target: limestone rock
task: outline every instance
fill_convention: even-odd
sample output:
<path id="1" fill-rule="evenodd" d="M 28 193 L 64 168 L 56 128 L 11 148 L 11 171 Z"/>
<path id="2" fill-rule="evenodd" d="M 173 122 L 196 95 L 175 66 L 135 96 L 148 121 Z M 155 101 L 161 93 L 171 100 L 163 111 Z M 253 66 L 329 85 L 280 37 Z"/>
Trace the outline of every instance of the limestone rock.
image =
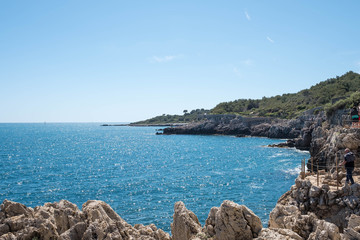
<path id="1" fill-rule="evenodd" d="M 348 226 L 348 228 L 359 228 L 360 226 L 360 216 L 353 214 L 352 214 L 349 219 Z"/>
<path id="2" fill-rule="evenodd" d="M 288 229 L 276 228 L 266 228 L 261 231 L 258 238 L 255 239 L 260 240 L 303 240 L 303 238 L 301 237 L 296 233 Z"/>
<path id="3" fill-rule="evenodd" d="M 190 239 L 195 238 L 196 235 L 201 232 L 201 226 L 197 217 L 193 212 L 187 209 L 186 208 L 184 203 L 180 201 L 180 202 L 175 203 L 174 209 L 173 222 L 171 225 L 171 229 L 172 235 L 173 240 L 179 240 Z"/>
<path id="4" fill-rule="evenodd" d="M 64 240 L 81 240 L 84 233 L 85 232 L 87 227 L 85 222 L 80 222 L 75 225 L 60 235 L 61 239 Z"/>
<path id="5" fill-rule="evenodd" d="M 215 214 L 215 225 L 214 230 L 216 239 L 227 240 L 232 240 L 251 239 L 258 236 L 262 228 L 262 224 L 260 219 L 249 209 L 243 205 L 239 205 L 233 202 L 226 200 L 222 204 L 218 210 Z"/>
<path id="6" fill-rule="evenodd" d="M 22 215 L 28 216 L 32 216 L 33 212 L 33 211 L 31 208 L 27 208 L 25 205 L 11 201 L 5 199 L 1 205 L 0 208 L 1 208 L 1 212 L 3 212 L 4 216 L 8 218 L 9 217 L 18 216 L 24 214 Z"/>
<path id="7" fill-rule="evenodd" d="M 359 191 L 357 183 L 350 187 L 348 186 L 335 191 L 325 184 L 320 187 L 313 186 L 310 181 L 298 178 L 289 193 L 283 195 L 279 200 L 277 204 L 270 214 L 269 223 L 269 228 L 279 228 L 291 230 L 295 232 L 301 237 L 305 239 L 341 239 L 340 229 L 344 229 L 345 234 L 356 235 L 356 229 L 347 226 L 349 221 L 349 226 L 355 217 L 350 218 L 352 213 L 360 213 L 357 209 L 360 204 Z M 354 225 L 359 224 L 357 221 Z"/>
<path id="8" fill-rule="evenodd" d="M 59 236 L 56 230 L 56 225 L 51 220 L 44 218 L 34 218 L 35 213 L 36 214 L 32 208 L 28 208 L 22 204 L 6 200 L 4 200 L 0 207 L 2 212 L 5 214 L 5 218 L 2 223 L 6 225 L 5 228 L 2 224 L 2 233 L 6 234 L 0 235 L 3 239 L 13 239 L 13 235 L 17 239 L 30 239 L 41 236 L 45 239 L 57 239 Z"/>
<path id="9" fill-rule="evenodd" d="M 203 120 L 195 123 L 190 123 L 186 125 L 168 128 L 164 128 L 164 134 L 216 134 L 239 135 L 239 134 L 275 138 L 296 138 L 301 136 L 301 130 L 305 125 L 306 119 L 301 118 L 294 120 L 289 120 L 261 117 L 243 117 L 232 114 L 226 114 L 224 115 L 210 115 L 204 116 Z M 304 138 L 299 146 L 303 146 L 307 149 L 309 148 L 308 143 L 310 140 L 310 130 L 308 134 L 303 134 L 302 138 Z"/>
<path id="10" fill-rule="evenodd" d="M 349 219 L 348 226 L 349 227 L 344 230 L 344 235 L 349 239 L 360 239 L 360 216 L 353 214 L 352 214 Z"/>
<path id="11" fill-rule="evenodd" d="M 66 200 L 62 200 L 59 202 L 49 203 L 45 203 L 44 206 L 37 207 L 33 210 L 35 211 L 34 217 L 37 219 L 47 219 L 53 223 L 56 227 L 58 233 L 61 234 L 79 222 L 83 221 L 84 216 L 83 215 L 76 205 Z"/>
<path id="12" fill-rule="evenodd" d="M 217 211 L 218 213 L 219 208 L 215 207 L 212 207 L 210 211 L 207 219 L 205 223 L 205 227 L 204 231 L 208 233 L 209 235 L 209 236 L 213 237 L 215 235 L 215 231 L 216 215 Z"/>
<path id="13" fill-rule="evenodd" d="M 309 235 L 308 240 L 340 240 L 341 238 L 339 231 L 339 229 L 335 224 L 321 220 L 317 220 L 314 226 L 315 228 L 313 232 Z"/>
<path id="14" fill-rule="evenodd" d="M 11 231 L 10 230 L 10 229 L 8 225 L 6 224 L 0 224 L 0 236 L 5 234 Z"/>
<path id="15" fill-rule="evenodd" d="M 21 204 L 5 200 L 0 207 L 0 240 L 25 239 L 43 239 L 47 240 L 54 239 L 75 240 L 110 239 L 131 240 L 129 239 L 150 240 L 169 240 L 172 238 L 166 233 L 152 224 L 148 226 L 138 225 L 136 228 L 127 223 L 107 204 L 101 201 L 88 201 L 83 206 L 83 213 L 78 209 L 76 205 L 64 200 L 53 203 L 47 203 L 33 209 Z"/>
<path id="16" fill-rule="evenodd" d="M 277 228 L 292 229 L 295 224 L 295 222 L 296 218 L 300 216 L 301 214 L 298 208 L 294 205 L 287 205 L 277 204 L 270 214 L 268 226 L 272 228 Z"/>

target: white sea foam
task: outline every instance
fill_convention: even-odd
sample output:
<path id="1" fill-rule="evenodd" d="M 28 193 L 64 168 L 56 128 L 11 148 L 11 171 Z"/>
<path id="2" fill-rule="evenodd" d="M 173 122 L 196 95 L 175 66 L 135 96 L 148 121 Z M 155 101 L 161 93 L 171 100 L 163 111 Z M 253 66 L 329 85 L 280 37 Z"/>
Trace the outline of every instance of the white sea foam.
<path id="1" fill-rule="evenodd" d="M 297 167 L 296 167 L 292 169 L 281 170 L 285 173 L 293 176 L 297 176 L 301 171 L 301 167 L 299 166 Z"/>
<path id="2" fill-rule="evenodd" d="M 295 149 L 296 152 L 300 153 L 309 154 L 309 151 L 307 150 L 303 150 Z"/>
<path id="3" fill-rule="evenodd" d="M 277 153 L 269 157 L 271 158 L 275 158 L 287 156 L 289 155 L 289 153 L 284 152 L 278 153 Z"/>

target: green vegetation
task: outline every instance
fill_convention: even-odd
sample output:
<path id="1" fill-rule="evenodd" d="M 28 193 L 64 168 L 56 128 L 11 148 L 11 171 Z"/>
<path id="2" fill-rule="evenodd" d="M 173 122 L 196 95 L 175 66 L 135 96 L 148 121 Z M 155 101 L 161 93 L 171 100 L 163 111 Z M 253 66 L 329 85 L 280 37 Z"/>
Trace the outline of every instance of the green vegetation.
<path id="1" fill-rule="evenodd" d="M 221 103 L 211 110 L 211 114 L 226 114 L 233 113 L 248 116 L 264 116 L 290 119 L 299 116 L 303 111 L 318 107 L 324 107 L 328 114 L 341 107 L 349 107 L 360 102 L 359 94 L 360 86 L 360 75 L 350 71 L 342 76 L 329 79 L 309 88 L 293 94 L 285 94 L 268 98 L 264 97 L 260 100 L 245 99 L 241 99 L 229 102 Z"/>
<path id="2" fill-rule="evenodd" d="M 360 102 L 360 92 L 359 91 L 352 93 L 350 96 L 337 102 L 333 104 L 326 104 L 325 107 L 324 107 L 327 114 L 330 115 L 334 112 L 339 109 L 350 108 L 354 106 L 358 106 Z"/>
<path id="3" fill-rule="evenodd" d="M 133 123 L 136 124 L 154 124 L 173 123 L 184 123 L 201 120 L 204 116 L 204 115 L 209 113 L 211 111 L 209 110 L 201 109 L 197 109 L 189 112 L 186 110 L 183 111 L 184 115 L 165 115 L 165 114 L 146 120 Z"/>
<path id="4" fill-rule="evenodd" d="M 272 97 L 264 97 L 261 99 L 240 99 L 233 101 L 220 103 L 211 110 L 197 109 L 190 112 L 184 109 L 184 115 L 164 115 L 155 117 L 144 121 L 138 122 L 135 124 L 149 124 L 172 123 L 181 123 L 201 120 L 205 114 L 235 114 L 245 116 L 273 117 L 289 119 L 297 117 L 304 111 L 318 107 L 323 107 L 328 114 L 332 113 L 336 110 L 342 108 L 349 108 L 360 103 L 360 75 L 351 71 L 340 77 L 338 76 L 319 83 L 309 89 L 303 90 L 297 93 L 279 95 Z"/>

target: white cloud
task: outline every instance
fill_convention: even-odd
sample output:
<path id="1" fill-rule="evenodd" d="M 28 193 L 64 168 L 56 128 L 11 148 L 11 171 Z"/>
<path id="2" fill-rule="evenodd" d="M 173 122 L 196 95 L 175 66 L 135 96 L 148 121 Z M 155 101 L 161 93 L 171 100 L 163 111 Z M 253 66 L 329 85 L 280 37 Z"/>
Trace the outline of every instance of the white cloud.
<path id="1" fill-rule="evenodd" d="M 269 37 L 270 36 L 267 36 L 267 40 L 272 43 L 274 43 L 274 40 Z"/>
<path id="2" fill-rule="evenodd" d="M 173 60 L 181 57 L 183 55 L 171 55 L 167 56 L 153 56 L 151 59 L 152 62 L 155 62 L 160 63 L 173 61 Z"/>
<path id="3" fill-rule="evenodd" d="M 247 11 L 245 11 L 245 15 L 248 21 L 252 20 L 251 19 L 251 18 Z"/>

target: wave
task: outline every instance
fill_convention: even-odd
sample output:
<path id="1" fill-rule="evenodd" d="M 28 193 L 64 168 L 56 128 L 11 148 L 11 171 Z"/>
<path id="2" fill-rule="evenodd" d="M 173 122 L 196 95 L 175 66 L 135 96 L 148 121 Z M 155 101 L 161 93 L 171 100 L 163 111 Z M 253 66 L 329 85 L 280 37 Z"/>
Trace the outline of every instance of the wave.
<path id="1" fill-rule="evenodd" d="M 289 175 L 295 176 L 299 175 L 299 174 L 301 171 L 301 167 L 299 166 L 297 167 L 296 167 L 292 169 L 288 169 L 280 170 L 283 172 Z"/>
<path id="2" fill-rule="evenodd" d="M 310 151 L 306 150 L 295 149 L 295 152 L 300 153 L 309 154 L 309 152 Z"/>

